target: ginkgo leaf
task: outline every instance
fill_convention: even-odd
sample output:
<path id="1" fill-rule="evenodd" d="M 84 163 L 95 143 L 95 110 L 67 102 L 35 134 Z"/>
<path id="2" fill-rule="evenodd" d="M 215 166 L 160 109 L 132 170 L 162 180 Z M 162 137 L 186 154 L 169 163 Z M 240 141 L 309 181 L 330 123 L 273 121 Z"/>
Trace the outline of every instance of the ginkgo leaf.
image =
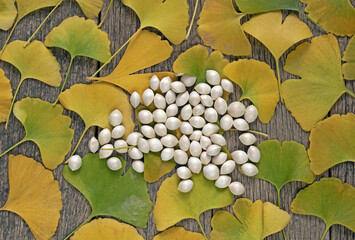
<path id="1" fill-rule="evenodd" d="M 312 43 L 304 42 L 288 55 L 284 69 L 290 73 L 301 77 L 301 79 L 294 79 L 286 80 L 282 85 L 282 92 L 286 107 L 300 124 L 303 130 L 310 131 L 318 121 L 322 120 L 327 114 L 333 105 L 344 93 L 348 93 L 354 97 L 355 95 L 349 90 L 345 86 L 342 74 L 340 52 L 337 40 L 333 35 L 323 35 L 312 39 Z"/>
<path id="2" fill-rule="evenodd" d="M 298 143 L 293 141 L 284 141 L 281 146 L 279 141 L 275 140 L 267 140 L 258 145 L 258 147 L 261 153 L 261 160 L 255 165 L 259 168 L 259 173 L 255 177 L 265 180 L 273 184 L 276 188 L 280 200 L 280 189 L 287 183 L 293 181 L 301 181 L 307 183 L 312 183 L 315 177 L 312 171 L 311 171 L 309 159 L 306 151 L 304 145 Z"/>
<path id="3" fill-rule="evenodd" d="M 344 53 L 343 59 L 346 63 L 345 62 L 342 66 L 342 71 L 344 75 L 344 78 L 348 80 L 355 80 L 355 37 L 352 37 L 349 42 L 347 47 Z"/>
<path id="4" fill-rule="evenodd" d="M 121 223 L 116 220 L 108 218 L 100 218 L 92 220 L 90 223 L 86 224 L 77 230 L 74 235 L 69 239 L 74 240 L 96 240 L 100 239 L 107 240 L 144 240 L 144 238 L 139 234 L 135 228 L 125 223 Z"/>
<path id="5" fill-rule="evenodd" d="M 85 124 L 85 129 L 76 147 L 73 152 L 75 152 L 87 130 L 92 126 L 97 126 L 103 128 L 113 129 L 109 121 L 109 116 L 112 111 L 116 109 L 120 110 L 123 116 L 122 124 L 126 129 L 124 137 L 128 136 L 134 129 L 135 125 L 132 119 L 132 108 L 125 93 L 117 87 L 107 83 L 96 83 L 92 84 L 77 84 L 73 86 L 59 95 L 59 101 L 65 108 L 75 112 L 82 118 Z"/>
<path id="6" fill-rule="evenodd" d="M 17 10 L 14 4 L 14 0 L 0 0 L 0 29 L 6 31 L 12 26 L 17 15 Z"/>
<path id="7" fill-rule="evenodd" d="M 51 104 L 40 99 L 26 98 L 15 103 L 14 108 L 14 115 L 24 126 L 26 133 L 24 138 L 9 149 L 2 153 L 0 156 L 2 156 L 17 146 L 26 141 L 33 141 L 39 148 L 41 153 L 42 161 L 45 167 L 52 170 L 56 168 L 59 164 L 63 162 L 64 158 L 71 148 L 71 142 L 73 138 L 74 132 L 70 127 L 71 121 L 69 117 L 62 115 L 63 110 L 62 106 L 54 106 Z"/>
<path id="8" fill-rule="evenodd" d="M 189 7 L 186 0 L 168 0 L 164 1 L 158 0 L 152 0 L 148 1 L 144 0 L 122 0 L 123 4 L 129 7 L 136 13 L 140 20 L 141 24 L 140 29 L 147 27 L 153 27 L 157 29 L 171 42 L 176 45 L 180 44 L 185 38 L 186 33 L 186 29 L 189 23 L 189 15 L 188 13 Z"/>
<path id="9" fill-rule="evenodd" d="M 246 14 L 236 12 L 236 11 L 233 5 L 233 0 L 221 0 L 217 1 L 213 0 L 206 0 L 200 14 L 200 18 L 197 23 L 199 25 L 198 32 L 205 45 L 210 46 L 214 49 L 218 50 L 225 54 L 238 56 L 241 55 L 251 55 L 251 46 L 249 41 L 245 35 L 241 26 L 240 21 Z"/>
<path id="10" fill-rule="evenodd" d="M 309 17 L 315 21 L 328 31 L 337 35 L 342 36 L 346 35 L 350 36 L 355 33 L 355 7 L 352 5 L 350 0 L 336 0 L 338 1 L 330 0 L 300 0 L 307 5 L 305 11 L 309 13 Z"/>
<path id="11" fill-rule="evenodd" d="M 339 178 L 324 178 L 317 182 L 316 182 L 302 190 L 297 194 L 295 199 L 291 202 L 291 211 L 298 214 L 307 215 L 311 215 L 319 217 L 325 221 L 326 225 L 324 236 L 331 226 L 335 224 L 340 224 L 354 231 L 355 231 L 355 207 L 354 203 L 355 195 L 355 188 L 346 183 L 343 184 Z"/>
<path id="12" fill-rule="evenodd" d="M 300 11 L 299 0 L 266 0 L 268 1 L 262 0 L 235 0 L 236 3 L 238 7 L 243 13 L 252 14 L 256 13 L 267 12 L 277 10 L 289 10 Z"/>
<path id="13" fill-rule="evenodd" d="M 145 228 L 148 220 L 148 215 L 152 208 L 152 203 L 149 196 L 147 185 L 143 178 L 143 174 L 137 173 L 131 167 L 123 176 L 122 174 L 124 169 L 125 163 L 121 156 L 118 156 L 121 160 L 123 167 L 117 171 L 113 171 L 108 168 L 105 160 L 100 159 L 98 154 L 88 154 L 83 158 L 83 162 L 81 168 L 75 172 L 71 171 L 68 165 L 64 166 L 63 174 L 64 178 L 84 195 L 88 200 L 92 208 L 92 212 L 88 219 L 98 216 L 112 216 L 120 219 L 128 223 L 138 227 Z"/>
<path id="14" fill-rule="evenodd" d="M 310 138 L 310 147 L 308 152 L 311 162 L 311 168 L 314 173 L 319 175 L 320 174 L 337 164 L 348 161 L 355 162 L 355 144 L 354 146 L 355 138 L 355 114 L 349 113 L 346 115 L 333 115 L 329 118 L 320 122 L 311 131 Z"/>
<path id="15" fill-rule="evenodd" d="M 153 211 L 155 223 L 158 231 L 164 230 L 178 222 L 184 219 L 193 218 L 198 222 L 201 228 L 202 232 L 204 232 L 199 221 L 199 216 L 204 212 L 210 209 L 224 207 L 232 203 L 234 197 L 228 189 L 220 189 L 215 186 L 213 181 L 207 180 L 201 172 L 200 174 L 194 174 L 191 179 L 194 183 L 193 189 L 188 193 L 183 193 L 178 190 L 178 185 L 180 181 L 179 177 L 175 174 L 171 177 L 164 180 L 157 193 L 157 199 Z"/>
<path id="16" fill-rule="evenodd" d="M 91 19 L 93 19 L 97 18 L 102 8 L 103 4 L 103 0 L 75 0 L 79 5 L 85 16 Z"/>
<path id="17" fill-rule="evenodd" d="M 162 161 L 160 154 L 160 153 L 149 152 L 144 154 L 144 180 L 150 183 L 156 182 L 157 181 L 162 177 L 168 173 L 169 173 L 174 169 L 176 165 L 174 161 Z"/>
<path id="18" fill-rule="evenodd" d="M 12 96 L 12 92 L 11 85 L 9 80 L 5 75 L 4 71 L 0 68 L 0 122 L 5 122 L 7 117 L 8 116 L 11 104 Z"/>
<path id="19" fill-rule="evenodd" d="M 116 85 L 124 89 L 130 93 L 136 91 L 141 94 L 149 87 L 149 80 L 154 74 L 161 78 L 168 76 L 174 79 L 175 77 L 173 73 L 167 72 L 155 73 L 135 74 L 134 73 L 164 61 L 170 57 L 173 49 L 166 40 L 161 40 L 161 37 L 154 33 L 144 30 L 137 35 L 132 39 L 119 63 L 112 73 L 104 77 L 94 77 L 88 79 L 108 82 Z"/>
<path id="20" fill-rule="evenodd" d="M 182 227 L 173 227 L 166 230 L 164 231 L 154 237 L 153 240 L 205 240 L 204 236 L 199 233 L 187 231 Z"/>
<path id="21" fill-rule="evenodd" d="M 224 67 L 228 64 L 228 60 L 224 58 L 222 53 L 218 51 L 214 51 L 209 56 L 207 48 L 201 45 L 196 45 L 187 50 L 178 57 L 175 61 L 173 66 L 174 72 L 179 73 L 183 73 L 195 76 L 198 78 L 196 84 L 203 82 L 206 82 L 206 71 L 212 69 L 216 71 L 223 77 L 223 71 Z"/>
<path id="22" fill-rule="evenodd" d="M 57 228 L 60 217 L 60 212 L 62 208 L 62 201 L 58 181 L 55 180 L 51 171 L 45 169 L 41 164 L 30 158 L 21 155 L 15 156 L 10 154 L 9 159 L 9 195 L 6 203 L 0 210 L 1 211 L 10 211 L 15 213 L 22 217 L 28 225 L 32 233 L 37 240 L 48 240 L 53 236 Z"/>
<path id="23" fill-rule="evenodd" d="M 15 0 L 17 5 L 18 14 L 18 18 L 17 21 L 18 21 L 28 14 L 39 9 L 47 7 L 51 7 L 55 6 L 60 2 L 63 0 Z"/>
<path id="24" fill-rule="evenodd" d="M 269 202 L 264 203 L 259 200 L 253 203 L 251 200 L 244 198 L 238 198 L 233 206 L 233 210 L 236 217 L 226 211 L 219 211 L 212 217 L 211 224 L 213 229 L 211 232 L 211 240 L 232 240 L 236 239 L 241 240 L 261 240 L 270 235 L 280 231 L 287 226 L 291 218 L 289 214 L 278 207 Z"/>
<path id="25" fill-rule="evenodd" d="M 259 61 L 251 59 L 240 59 L 242 60 L 235 61 L 229 64 L 225 67 L 223 71 L 225 76 L 234 82 L 239 85 L 243 92 L 242 97 L 238 100 L 248 99 L 254 104 L 258 111 L 258 116 L 261 122 L 268 123 L 271 119 L 274 114 L 275 108 L 279 100 L 279 94 L 278 89 L 277 82 L 274 71 L 264 62 Z"/>

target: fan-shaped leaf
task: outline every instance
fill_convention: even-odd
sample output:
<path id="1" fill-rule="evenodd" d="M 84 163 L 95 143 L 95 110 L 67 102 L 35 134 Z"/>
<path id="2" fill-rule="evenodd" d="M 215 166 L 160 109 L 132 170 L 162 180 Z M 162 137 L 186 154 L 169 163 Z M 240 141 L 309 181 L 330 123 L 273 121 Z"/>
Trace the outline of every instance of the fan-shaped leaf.
<path id="1" fill-rule="evenodd" d="M 185 38 L 186 33 L 186 29 L 189 23 L 189 16 L 188 11 L 189 7 L 186 0 L 168 0 L 164 1 L 158 0 L 152 0 L 148 1 L 144 0 L 122 0 L 123 4 L 131 8 L 138 16 L 140 20 L 141 24 L 140 28 L 142 29 L 146 27 L 153 27 L 157 29 L 162 32 L 165 37 L 171 42 L 176 45 L 180 44 Z"/>
<path id="2" fill-rule="evenodd" d="M 4 71 L 0 68 L 0 122 L 4 122 L 6 121 L 6 117 L 8 116 L 11 104 L 12 96 L 12 92 L 11 85 L 9 79 L 6 78 Z"/>
<path id="3" fill-rule="evenodd" d="M 163 232 L 162 232 L 154 237 L 153 240 L 205 240 L 204 236 L 199 233 L 187 231 L 182 227 L 172 227 L 167 230 Z"/>
<path id="4" fill-rule="evenodd" d="M 69 169 L 67 164 L 62 172 L 65 179 L 82 193 L 88 200 L 92 208 L 92 212 L 89 219 L 99 215 L 110 216 L 116 217 L 132 225 L 145 228 L 148 220 L 148 215 L 152 207 L 152 203 L 149 197 L 147 185 L 143 179 L 143 175 L 136 172 L 131 168 L 122 176 L 124 168 L 125 162 L 120 156 L 123 167 L 117 171 L 110 170 L 107 166 L 106 161 L 100 159 L 98 154 L 88 154 L 83 158 L 83 162 L 81 168 L 74 172 Z"/>
<path id="5" fill-rule="evenodd" d="M 73 240 L 96 240 L 100 239 L 107 240 L 144 240 L 144 238 L 139 234 L 135 228 L 125 223 L 121 223 L 116 220 L 108 218 L 98 218 L 85 225 L 78 230 L 70 239 Z"/>
<path id="6" fill-rule="evenodd" d="M 355 80 L 355 37 L 352 37 L 348 44 L 348 45 L 344 53 L 343 60 L 343 61 L 347 62 L 342 65 L 342 69 L 344 76 L 345 79 L 351 80 Z"/>
<path id="7" fill-rule="evenodd" d="M 251 200 L 244 198 L 236 199 L 233 209 L 236 217 L 225 211 L 219 211 L 213 216 L 211 225 L 213 229 L 211 233 L 211 240 L 232 240 L 236 239 L 241 240 L 261 240 L 270 235 L 280 231 L 287 226 L 291 218 L 289 214 L 269 202 L 264 203 L 259 200 L 253 203 Z"/>
<path id="8" fill-rule="evenodd" d="M 240 59 L 242 60 L 235 61 L 227 65 L 224 69 L 224 73 L 226 77 L 238 84 L 243 91 L 243 94 L 240 100 L 245 99 L 249 99 L 255 105 L 258 110 L 259 118 L 261 122 L 265 123 L 269 122 L 273 115 L 274 115 L 274 111 L 278 101 L 279 101 L 279 94 L 277 84 L 277 82 L 274 71 L 265 62 L 261 62 L 256 60 Z"/>
<path id="9" fill-rule="evenodd" d="M 14 4 L 14 0 L 0 0 L 0 29 L 6 31 L 13 25 L 15 19 L 17 14 L 17 10 Z"/>
<path id="10" fill-rule="evenodd" d="M 299 0 L 267 0 L 269 1 L 261 0 L 235 0 L 238 7 L 243 13 L 252 14 L 256 13 L 267 12 L 277 10 L 288 10 L 301 11 L 299 5 Z"/>
<path id="11" fill-rule="evenodd" d="M 340 52 L 336 38 L 332 35 L 323 35 L 312 39 L 311 43 L 306 42 L 301 44 L 292 52 L 288 55 L 284 69 L 290 73 L 301 77 L 301 79 L 292 79 L 285 81 L 282 85 L 282 92 L 286 107 L 300 124 L 303 130 L 308 131 L 312 129 L 316 123 L 325 117 L 335 102 L 346 92 L 354 96 L 355 95 L 346 88 L 342 77 Z"/>
<path id="12" fill-rule="evenodd" d="M 247 55 L 251 54 L 251 46 L 249 41 L 245 35 L 241 26 L 240 21 L 245 15 L 236 11 L 233 5 L 233 0 L 221 0 L 217 1 L 213 0 L 206 0 L 200 14 L 200 18 L 197 23 L 199 25 L 198 32 L 205 45 L 210 46 L 215 49 L 220 51 L 225 54 L 238 56 L 241 55 Z"/>
<path id="13" fill-rule="evenodd" d="M 355 207 L 354 203 L 355 195 L 355 188 L 346 183 L 342 184 L 341 180 L 336 178 L 324 178 L 317 182 L 316 182 L 299 192 L 291 204 L 291 211 L 298 214 L 307 215 L 313 215 L 322 218 L 326 224 L 326 228 L 325 232 L 327 232 L 330 227 L 335 224 L 340 224 L 354 231 L 355 231 Z"/>
<path id="14" fill-rule="evenodd" d="M 191 192 L 187 193 L 183 193 L 178 190 L 178 186 L 180 179 L 175 173 L 172 177 L 167 178 L 162 184 L 157 194 L 157 200 L 153 209 L 154 219 L 158 231 L 164 230 L 183 219 L 192 218 L 199 222 L 199 217 L 203 212 L 213 208 L 217 208 L 224 207 L 232 203 L 233 199 L 233 196 L 228 189 L 220 189 L 215 186 L 213 181 L 207 180 L 202 173 L 197 175 L 193 175 L 191 179 L 194 183 L 194 186 Z"/>
<path id="15" fill-rule="evenodd" d="M 34 236 L 38 240 L 46 240 L 52 237 L 56 231 L 60 216 L 60 212 L 62 208 L 62 201 L 58 181 L 55 181 L 51 171 L 45 169 L 41 164 L 30 158 L 21 155 L 15 156 L 10 154 L 9 159 L 9 181 L 10 189 L 7 202 L 0 210 L 4 210 L 13 212 L 19 215 L 25 220 Z"/>
<path id="16" fill-rule="evenodd" d="M 17 5 L 18 14 L 18 18 L 17 21 L 18 21 L 28 14 L 39 9 L 47 7 L 51 7 L 55 6 L 60 2 L 63 0 L 15 0 Z"/>
<path id="17" fill-rule="evenodd" d="M 91 19 L 97 18 L 102 8 L 103 4 L 103 0 L 76 0 L 86 17 L 87 17 Z"/>
<path id="18" fill-rule="evenodd" d="M 174 169 L 176 165 L 174 161 L 162 161 L 160 154 L 161 153 L 156 153 L 150 152 L 145 154 L 144 155 L 144 180 L 150 183 L 158 181 L 159 179 L 168 173 L 169 173 Z"/>
<path id="19" fill-rule="evenodd" d="M 311 130 L 310 139 L 310 147 L 308 152 L 311 162 L 311 168 L 314 173 L 320 174 L 337 164 L 348 161 L 355 162 L 355 144 L 354 146 L 355 138 L 355 115 L 351 112 L 346 115 L 333 115 L 329 118 L 320 122 Z"/>
<path id="20" fill-rule="evenodd" d="M 196 84 L 203 82 L 206 82 L 206 71 L 212 69 L 218 72 L 223 78 L 223 71 L 224 67 L 228 64 L 228 60 L 224 58 L 222 53 L 218 51 L 215 51 L 208 55 L 208 49 L 201 45 L 196 45 L 187 50 L 178 57 L 174 63 L 173 68 L 175 73 L 183 73 L 195 76 L 198 78 Z"/>

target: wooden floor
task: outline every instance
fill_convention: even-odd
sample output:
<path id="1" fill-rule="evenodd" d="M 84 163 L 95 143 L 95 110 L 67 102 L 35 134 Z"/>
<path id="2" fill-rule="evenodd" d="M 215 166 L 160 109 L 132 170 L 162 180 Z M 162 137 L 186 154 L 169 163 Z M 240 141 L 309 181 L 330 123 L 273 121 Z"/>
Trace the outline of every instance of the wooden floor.
<path id="1" fill-rule="evenodd" d="M 59 182 L 63 200 L 63 208 L 58 228 L 53 239 L 63 239 L 87 218 L 91 211 L 88 202 L 76 189 L 66 182 L 62 176 L 63 164 L 54 171 L 55 177 Z M 289 209 L 291 201 L 306 184 L 294 182 L 286 185 L 281 192 L 282 208 L 292 215 L 292 220 L 286 228 L 287 239 L 308 240 L 316 240 L 320 239 L 325 228 L 324 222 L 316 217 L 296 215 L 291 213 Z M 309 144 L 309 133 L 302 131 L 299 126 L 283 104 L 278 103 L 275 115 L 269 124 L 254 123 L 251 128 L 269 134 L 269 139 L 277 139 L 281 141 L 293 140 L 303 144 L 308 148 Z M 118 49 L 139 27 L 139 22 L 134 12 L 115 0 L 102 29 L 109 34 L 112 52 Z M 13 213 L 1 211 L 0 216 L 0 239 L 34 239 L 26 223 L 18 216 Z M 237 179 L 246 185 L 246 193 L 242 196 L 255 200 L 269 201 L 277 205 L 277 196 L 276 189 L 270 184 L 262 180 L 235 174 L 232 179 Z M 58 94 L 60 88 L 54 88 L 35 80 L 26 80 L 20 90 L 17 100 L 27 97 L 40 98 L 47 101 L 53 102 Z M 75 1 L 65 1 L 62 5 L 58 8 L 36 37 L 36 39 L 43 41 L 50 30 L 61 23 L 65 18 L 75 15 L 84 16 Z M 33 13 L 23 19 L 15 31 L 11 40 L 27 40 L 51 9 L 44 9 Z M 98 61 L 77 57 L 74 62 L 66 88 L 73 84 L 85 82 L 85 77 L 94 73 L 99 67 Z M 0 153 L 23 138 L 24 130 L 20 122 L 11 114 L 8 131 L 4 131 L 4 124 L 0 124 Z M 172 64 L 179 54 L 191 47 L 202 42 L 198 35 L 194 24 L 190 38 L 178 46 L 174 46 L 174 51 L 171 58 L 167 61 L 146 71 L 172 70 Z M 354 185 L 354 163 L 344 163 L 335 167 L 316 178 L 327 177 L 338 177 L 344 182 Z M 9 191 L 7 155 L 0 159 L 0 207 L 5 203 Z M 275 70 L 275 62 L 269 51 L 259 42 L 250 36 L 253 49 L 252 58 L 267 62 Z M 355 234 L 347 228 L 337 225 L 331 228 L 324 239 L 341 240 L 355 239 Z M 335 105 L 329 114 L 355 112 L 355 102 L 350 96 L 344 95 Z M 38 149 L 33 143 L 27 142 L 12 151 L 11 154 L 22 154 L 40 161 L 40 154 Z M 11 80 L 13 91 L 18 85 L 20 78 L 19 72 L 9 64 L 0 61 L 0 68 L 4 69 L 7 77 Z M 75 131 L 74 144 L 78 141 L 79 136 L 84 128 L 84 124 L 80 117 L 74 113 L 65 110 L 65 114 L 73 118 L 72 127 Z M 56 47 L 53 52 L 62 67 L 61 70 L 63 77 L 68 66 L 70 59 L 69 53 Z M 157 233 L 151 212 L 147 229 L 137 229 L 146 239 L 151 240 Z M 98 132 L 98 129 L 90 128 L 77 152 L 83 156 L 88 152 L 87 141 Z M 201 221 L 207 235 L 211 232 L 210 219 L 217 210 L 208 211 L 201 215 Z M 237 148 L 244 148 L 237 140 L 235 133 L 227 133 L 228 147 L 230 151 Z M 176 224 L 192 231 L 200 231 L 197 223 L 193 220 L 185 220 Z M 156 201 L 156 192 L 164 178 L 153 184 L 149 184 L 149 190 L 152 201 Z M 106 75 L 112 71 L 117 64 L 122 54 L 112 61 L 112 63 L 101 72 L 101 76 Z M 315 36 L 323 34 L 317 27 L 300 16 L 301 19 L 308 23 Z M 350 38 L 338 38 L 343 53 Z M 4 44 L 9 32 L 0 31 L 0 47 Z M 288 53 L 296 47 L 292 47 L 280 58 L 282 67 Z M 281 69 L 281 77 L 283 81 L 292 76 Z M 278 233 L 266 239 L 283 239 L 282 234 Z M 239 90 L 231 97 L 231 101 L 237 100 L 241 94 Z M 347 87 L 354 92 L 354 83 L 348 80 Z M 106 11 L 109 0 L 104 0 L 105 4 L 102 11 Z M 190 7 L 194 5 L 195 0 L 189 0 Z M 201 1 L 198 9 L 200 13 L 203 1 Z M 259 143 L 266 139 L 259 137 Z M 226 210 L 231 211 L 230 205 Z M 189 9 L 191 15 L 193 9 Z M 233 60 L 237 58 L 229 58 Z"/>

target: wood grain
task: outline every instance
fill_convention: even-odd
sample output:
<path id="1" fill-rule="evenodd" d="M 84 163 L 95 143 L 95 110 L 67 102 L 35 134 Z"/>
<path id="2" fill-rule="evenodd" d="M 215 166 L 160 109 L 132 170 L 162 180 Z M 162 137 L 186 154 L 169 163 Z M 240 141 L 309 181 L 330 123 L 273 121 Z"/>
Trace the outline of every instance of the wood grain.
<path id="1" fill-rule="evenodd" d="M 89 215 L 91 210 L 87 201 L 78 191 L 65 181 L 61 174 L 64 166 L 60 166 L 54 172 L 55 178 L 59 181 L 63 200 L 63 208 L 58 228 L 53 239 L 63 239 L 85 220 Z M 295 182 L 286 185 L 281 192 L 281 208 L 288 212 L 292 215 L 292 220 L 285 230 L 289 240 L 306 240 L 321 239 L 325 226 L 322 220 L 316 217 L 291 214 L 289 209 L 291 201 L 306 184 Z M 107 18 L 101 28 L 109 34 L 112 52 L 116 51 L 139 27 L 139 21 L 134 12 L 119 1 L 114 1 Z M 269 134 L 269 139 L 277 139 L 281 141 L 288 141 L 293 140 L 309 147 L 309 133 L 303 131 L 282 103 L 279 103 L 275 111 L 275 115 L 269 124 L 253 123 L 251 127 L 259 131 Z M 238 180 L 244 183 L 247 191 L 243 196 L 255 200 L 269 201 L 277 205 L 277 196 L 276 189 L 266 181 L 247 177 L 236 172 L 233 175 L 233 180 Z M 26 223 L 17 215 L 7 212 L 0 212 L 0 239 L 34 239 Z M 58 25 L 67 17 L 76 15 L 83 16 L 82 12 L 75 1 L 64 1 L 35 38 L 44 42 L 45 37 L 52 28 Z M 37 97 L 52 103 L 56 98 L 60 88 L 54 88 L 34 80 L 26 80 L 21 88 L 17 100 L 27 97 Z M 98 62 L 85 58 L 76 58 L 67 83 L 66 88 L 76 83 L 85 83 L 85 77 L 95 72 L 99 66 Z M 18 39 L 26 40 L 51 10 L 47 8 L 33 13 L 22 20 L 13 34 L 12 40 Z M 164 62 L 148 69 L 143 72 L 167 70 L 172 71 L 172 64 L 180 53 L 197 44 L 203 44 L 196 31 L 197 26 L 195 21 L 189 40 L 175 47 L 171 58 Z M 24 135 L 23 126 L 11 115 L 8 131 L 4 131 L 4 124 L 0 124 L 0 151 L 3 151 L 21 139 Z M 345 163 L 334 167 L 317 178 L 333 176 L 354 185 L 354 163 Z M 275 70 L 275 62 L 269 51 L 257 40 L 248 35 L 253 47 L 252 55 L 247 57 L 265 61 Z M 0 159 L 0 207 L 6 202 L 9 188 L 8 183 L 7 160 L 8 154 Z M 331 110 L 329 114 L 355 112 L 354 99 L 345 94 Z M 349 229 L 339 226 L 333 226 L 327 234 L 326 239 L 338 240 L 355 239 L 355 234 Z M 22 154 L 40 161 L 40 155 L 37 147 L 32 143 L 25 143 L 13 150 L 11 154 Z M 0 67 L 4 69 L 7 77 L 11 80 L 13 91 L 20 80 L 19 72 L 9 64 L 0 61 Z M 71 127 L 75 130 L 74 146 L 84 128 L 83 121 L 74 113 L 65 110 L 63 113 L 73 118 Z M 52 49 L 62 68 L 63 79 L 68 66 L 70 58 L 68 53 L 60 49 Z M 138 229 L 139 233 L 146 239 L 151 240 L 157 233 L 153 219 L 152 213 L 150 213 L 147 229 Z M 236 133 L 225 133 L 229 150 L 240 149 L 245 149 L 238 140 Z M 207 234 L 211 231 L 211 218 L 218 209 L 205 212 L 201 216 L 201 222 Z M 91 128 L 86 135 L 77 153 L 83 156 L 88 152 L 86 143 L 90 137 L 96 135 L 99 129 Z M 152 201 L 156 201 L 156 193 L 161 183 L 171 173 L 154 183 L 149 185 L 149 191 Z M 198 225 L 194 220 L 183 220 L 176 225 L 183 226 L 188 230 L 200 232 Z M 100 73 L 102 77 L 110 73 L 118 63 L 124 52 L 122 52 Z M 299 16 L 303 21 L 307 22 L 315 36 L 323 34 L 321 30 L 302 16 Z M 339 38 L 339 44 L 343 52 L 350 38 Z M 5 42 L 8 32 L 0 31 L 0 47 Z M 280 61 L 281 68 L 284 64 L 287 54 L 296 48 L 292 46 L 282 57 Z M 238 89 L 231 97 L 230 101 L 238 100 L 242 90 Z M 292 76 L 281 69 L 281 76 L 282 82 Z M 271 236 L 265 239 L 283 239 L 282 232 Z M 109 1 L 105 0 L 100 20 L 107 8 Z M 193 12 L 194 0 L 188 0 L 190 7 L 190 16 Z M 348 80 L 347 87 L 354 92 L 354 83 Z M 200 0 L 197 17 L 202 7 L 203 0 Z M 239 59 L 234 57 L 229 57 L 230 62 Z M 259 136 L 258 143 L 266 139 Z M 231 212 L 231 206 L 223 208 Z M 284 11 L 285 16 L 290 12 Z"/>

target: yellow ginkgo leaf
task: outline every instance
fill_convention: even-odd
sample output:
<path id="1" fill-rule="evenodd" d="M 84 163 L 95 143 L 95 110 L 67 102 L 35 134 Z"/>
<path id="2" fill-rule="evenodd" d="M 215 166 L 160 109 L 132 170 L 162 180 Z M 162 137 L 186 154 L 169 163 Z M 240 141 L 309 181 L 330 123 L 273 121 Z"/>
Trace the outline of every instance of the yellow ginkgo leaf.
<path id="1" fill-rule="evenodd" d="M 302 79 L 290 79 L 282 83 L 282 92 L 286 107 L 300 124 L 303 130 L 309 131 L 314 127 L 317 122 L 321 120 L 326 116 L 333 105 L 345 92 L 355 98 L 355 94 L 346 88 L 342 74 L 340 51 L 337 40 L 334 35 L 329 34 L 313 38 L 311 43 L 307 42 L 301 44 L 287 56 L 286 62 L 284 67 L 285 71 L 298 76 Z"/>
<path id="2" fill-rule="evenodd" d="M 245 35 L 241 26 L 240 21 L 247 14 L 235 12 L 236 11 L 233 5 L 233 0 L 206 0 L 200 14 L 200 18 L 197 23 L 199 25 L 198 32 L 205 45 L 210 46 L 214 49 L 218 50 L 225 54 L 238 56 L 241 55 L 251 55 L 251 46 L 249 41 Z"/>
<path id="3" fill-rule="evenodd" d="M 103 0 L 76 0 L 80 7 L 86 17 L 92 19 L 97 18 L 102 8 L 103 4 Z"/>
<path id="4" fill-rule="evenodd" d="M 113 129 L 109 121 L 109 116 L 112 111 L 116 109 L 120 110 L 123 116 L 122 126 L 123 124 L 126 128 L 125 137 L 133 131 L 135 125 L 131 117 L 132 113 L 132 109 L 126 94 L 122 90 L 115 86 L 108 83 L 96 83 L 88 85 L 82 84 L 78 84 L 74 85 L 69 89 L 63 92 L 59 96 L 59 101 L 65 108 L 75 112 L 85 121 L 85 129 L 74 151 L 75 152 L 87 130 L 92 126 L 97 126 L 103 128 Z"/>
<path id="5" fill-rule="evenodd" d="M 0 29 L 6 31 L 12 26 L 17 14 L 17 10 L 14 4 L 14 0 L 0 0 Z"/>
<path id="6" fill-rule="evenodd" d="M 328 31 L 336 35 L 343 36 L 352 36 L 355 32 L 355 8 L 352 4 L 350 0 L 300 0 L 307 5 L 305 11 L 309 13 L 309 17 L 315 21 Z"/>
<path id="7" fill-rule="evenodd" d="M 130 225 L 123 223 L 121 223 L 116 220 L 108 218 L 98 218 L 86 224 L 77 230 L 74 235 L 69 239 L 74 240 L 100 240 L 98 239 L 107 240 L 144 240 L 144 238 L 139 234 L 135 228 Z"/>
<path id="8" fill-rule="evenodd" d="M 186 33 L 186 29 L 188 25 L 189 21 L 189 16 L 188 11 L 189 7 L 186 0 L 168 0 L 164 1 L 158 0 L 122 0 L 122 3 L 127 6 L 134 10 L 134 11 L 138 16 L 140 20 L 141 24 L 140 29 L 147 27 L 153 27 L 157 29 L 171 42 L 176 45 L 180 44 L 185 38 Z M 144 46 L 148 46 L 147 41 Z"/>
<path id="9" fill-rule="evenodd" d="M 100 77 L 88 78 L 94 80 L 98 80 L 108 82 L 116 85 L 124 89 L 130 93 L 136 91 L 141 94 L 142 94 L 145 89 L 149 88 L 149 80 L 154 74 L 161 78 L 167 76 L 169 76 L 174 79 L 175 77 L 173 73 L 167 72 L 156 73 L 134 74 L 133 73 L 152 66 L 161 62 L 169 58 L 171 55 L 173 49 L 166 40 L 161 40 L 161 37 L 151 32 L 144 30 L 134 37 L 129 44 L 125 53 L 117 66 L 112 73 L 104 77 Z"/>
<path id="10" fill-rule="evenodd" d="M 343 60 L 343 61 L 347 62 L 342 65 L 342 69 L 344 76 L 345 79 L 350 80 L 355 80 L 355 37 L 352 37 L 348 44 L 348 45 L 344 53 Z"/>
<path id="11" fill-rule="evenodd" d="M 244 240 L 261 240 L 270 235 L 280 231 L 287 226 L 291 218 L 289 214 L 278 207 L 269 202 L 264 203 L 259 200 L 253 203 L 251 200 L 244 198 L 238 198 L 233 207 L 236 218 L 231 214 L 225 211 L 219 211 L 213 216 L 211 225 L 213 229 L 211 233 L 211 240 L 229 240 L 233 239 Z"/>
<path id="12" fill-rule="evenodd" d="M 11 104 L 12 96 L 12 92 L 11 85 L 9 79 L 6 78 L 4 71 L 0 68 L 0 122 L 5 122 L 6 120 L 7 115 L 8 115 Z"/>
<path id="13" fill-rule="evenodd" d="M 270 66 L 263 62 L 255 60 L 241 59 L 242 60 L 235 61 L 229 64 L 225 67 L 223 71 L 227 78 L 239 85 L 243 92 L 243 96 L 239 100 L 248 99 L 253 102 L 258 111 L 258 116 L 261 122 L 268 123 L 271 119 L 274 114 L 275 108 L 279 100 L 279 94 L 277 86 L 277 81 L 274 73 Z"/>
<path id="14" fill-rule="evenodd" d="M 202 234 L 194 232 L 191 232 L 186 230 L 182 227 L 173 227 L 166 230 L 164 231 L 154 237 L 153 240 L 205 240 L 204 236 Z"/>
<path id="15" fill-rule="evenodd" d="M 58 181 L 55 180 L 51 171 L 45 169 L 41 164 L 30 158 L 21 155 L 15 156 L 10 154 L 9 159 L 9 183 L 10 187 L 8 198 L 6 203 L 0 210 L 13 212 L 19 215 L 25 220 L 34 236 L 38 240 L 48 240 L 53 236 L 57 228 L 60 216 L 60 212 L 62 208 L 62 201 Z"/>
<path id="16" fill-rule="evenodd" d="M 47 7 L 52 7 L 57 5 L 58 3 L 62 1 L 63 0 L 15 0 L 17 5 L 18 13 L 18 17 L 17 21 L 18 21 L 28 14 L 39 9 Z"/>

